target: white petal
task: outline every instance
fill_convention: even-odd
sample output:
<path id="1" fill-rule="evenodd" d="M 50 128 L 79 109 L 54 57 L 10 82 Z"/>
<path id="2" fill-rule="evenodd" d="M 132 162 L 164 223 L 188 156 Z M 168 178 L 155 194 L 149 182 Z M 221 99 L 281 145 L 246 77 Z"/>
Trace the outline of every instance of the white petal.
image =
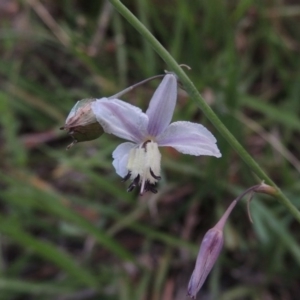
<path id="1" fill-rule="evenodd" d="M 141 111 L 141 109 L 132 105 L 121 100 L 115 99 L 109 100 L 106 98 L 102 98 L 92 103 L 92 110 L 96 116 L 97 120 L 103 128 L 106 133 L 113 134 L 121 138 L 132 141 L 137 142 L 137 143 L 143 140 L 147 133 L 148 119 L 147 115 Z"/>
<path id="2" fill-rule="evenodd" d="M 127 167 L 128 157 L 130 150 L 136 146 L 135 144 L 129 142 L 125 142 L 125 143 L 120 144 L 114 151 L 112 154 L 114 160 L 113 161 L 113 165 L 115 169 L 117 174 L 122 177 L 124 177 L 127 175 L 128 171 Z"/>
<path id="3" fill-rule="evenodd" d="M 177 97 L 177 80 L 174 74 L 167 74 L 163 79 L 161 83 L 156 90 L 149 104 L 149 107 L 146 113 L 149 118 L 148 133 L 153 136 L 156 136 L 163 132 L 171 122 L 176 103 Z"/>
<path id="4" fill-rule="evenodd" d="M 208 155 L 212 156 L 221 157 L 221 154 L 216 144 L 216 140 L 214 136 L 203 126 L 199 124 L 188 122 L 181 121 L 170 124 L 168 127 L 161 135 L 157 137 L 157 141 L 160 146 L 169 146 L 174 148 L 178 151 L 185 154 L 196 155 Z"/>

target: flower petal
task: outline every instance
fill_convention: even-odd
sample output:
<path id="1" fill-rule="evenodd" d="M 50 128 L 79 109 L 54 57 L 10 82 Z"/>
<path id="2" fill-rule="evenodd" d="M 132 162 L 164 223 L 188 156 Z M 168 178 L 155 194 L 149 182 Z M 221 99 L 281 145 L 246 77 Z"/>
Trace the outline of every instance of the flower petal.
<path id="1" fill-rule="evenodd" d="M 139 143 L 143 139 L 147 132 L 148 118 L 146 114 L 142 112 L 139 108 L 132 105 L 121 100 L 115 99 L 109 100 L 106 98 L 102 98 L 92 103 L 92 109 L 95 115 L 97 120 L 103 128 L 106 133 L 113 134 L 121 138 Z"/>
<path id="2" fill-rule="evenodd" d="M 177 78 L 172 74 L 167 74 L 163 79 L 161 83 L 156 90 L 149 104 L 148 111 L 147 109 L 146 113 L 149 118 L 148 133 L 153 136 L 156 136 L 163 132 L 167 127 L 170 123 L 172 118 L 176 103 L 177 97 Z"/>
<path id="3" fill-rule="evenodd" d="M 136 146 L 134 143 L 126 142 L 121 144 L 120 144 L 114 151 L 112 154 L 114 160 L 113 161 L 113 165 L 115 169 L 117 174 L 122 177 L 124 177 L 126 176 L 128 172 L 127 165 L 128 161 L 128 157 L 130 150 Z"/>
<path id="4" fill-rule="evenodd" d="M 178 151 L 185 154 L 196 155 L 208 155 L 212 156 L 221 157 L 221 154 L 216 144 L 216 140 L 214 136 L 203 126 L 199 124 L 181 121 L 170 124 L 166 130 L 156 139 L 159 146 L 169 146 L 174 148 Z"/>

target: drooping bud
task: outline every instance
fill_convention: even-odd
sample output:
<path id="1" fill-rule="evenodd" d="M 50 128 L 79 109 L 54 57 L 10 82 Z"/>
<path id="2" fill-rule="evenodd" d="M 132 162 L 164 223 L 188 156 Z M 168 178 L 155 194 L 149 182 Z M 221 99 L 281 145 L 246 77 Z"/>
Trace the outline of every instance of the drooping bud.
<path id="1" fill-rule="evenodd" d="M 189 297 L 195 299 L 198 292 L 203 285 L 207 277 L 214 265 L 222 249 L 224 241 L 223 232 L 224 227 L 229 215 L 235 206 L 237 202 L 235 199 L 227 209 L 217 224 L 206 233 L 200 246 L 194 270 L 190 279 L 187 292 Z"/>
<path id="2" fill-rule="evenodd" d="M 64 126 L 59 129 L 63 130 L 67 130 L 72 137 L 73 141 L 66 149 L 70 149 L 75 143 L 80 142 L 93 140 L 99 137 L 104 133 L 103 129 L 97 120 L 91 108 L 91 103 L 97 100 L 94 98 L 90 98 L 88 99 L 84 99 L 77 102 L 71 110 L 65 122 Z"/>
<path id="3" fill-rule="evenodd" d="M 197 258 L 195 268 L 190 279 L 188 287 L 188 295 L 193 299 L 195 299 L 198 292 L 203 285 L 207 277 L 215 263 L 222 249 L 224 241 L 223 234 L 223 230 L 227 220 L 230 214 L 235 206 L 245 195 L 250 194 L 250 197 L 248 201 L 248 205 L 251 200 L 254 193 L 262 193 L 274 196 L 278 195 L 278 191 L 276 188 L 266 184 L 263 181 L 261 184 L 250 187 L 241 194 L 232 202 L 216 225 L 212 228 L 206 233 L 200 246 L 200 249 Z M 252 220 L 249 211 L 248 207 L 248 214 L 251 222 Z"/>
<path id="4" fill-rule="evenodd" d="M 215 228 L 211 228 L 205 235 L 201 244 L 199 252 L 197 258 L 195 268 L 190 279 L 188 287 L 188 295 L 193 299 L 195 299 L 198 292 L 204 283 L 207 277 L 215 263 L 222 249 L 224 240 L 223 237 L 223 231 Z"/>

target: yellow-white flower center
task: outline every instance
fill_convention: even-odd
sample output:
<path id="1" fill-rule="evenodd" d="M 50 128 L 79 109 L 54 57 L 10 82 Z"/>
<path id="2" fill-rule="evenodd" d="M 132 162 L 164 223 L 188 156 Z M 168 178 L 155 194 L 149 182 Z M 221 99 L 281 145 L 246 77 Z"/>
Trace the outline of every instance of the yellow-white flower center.
<path id="1" fill-rule="evenodd" d="M 154 187 L 156 183 L 160 178 L 160 169 L 161 155 L 158 148 L 158 144 L 152 141 L 153 140 L 149 140 L 138 146 L 138 148 L 134 148 L 130 150 L 128 159 L 127 168 L 129 172 L 127 179 L 132 179 L 133 181 L 128 190 L 132 190 L 136 185 L 141 185 L 140 193 L 143 194 L 143 192 L 148 190 L 153 192 L 157 192 Z"/>

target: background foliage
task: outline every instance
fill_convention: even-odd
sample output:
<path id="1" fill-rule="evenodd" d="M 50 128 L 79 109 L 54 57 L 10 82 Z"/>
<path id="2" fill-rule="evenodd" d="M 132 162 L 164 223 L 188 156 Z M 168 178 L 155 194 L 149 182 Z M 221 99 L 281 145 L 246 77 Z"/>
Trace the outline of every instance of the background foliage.
<path id="1" fill-rule="evenodd" d="M 94 141 L 79 144 L 66 153 L 65 149 L 72 139 L 59 130 L 76 101 L 83 98 L 108 96 L 149 76 L 162 73 L 166 66 L 128 23 L 105 1 L 76 1 L 0 0 L 0 155 L 0 299 L 45 299 L 158 300 L 185 299 L 187 283 L 192 272 L 200 241 L 207 230 L 212 227 L 232 200 L 243 190 L 258 181 L 181 89 L 174 119 L 200 122 L 209 128 L 216 136 L 223 155 L 221 159 L 185 156 L 169 149 L 163 149 L 163 175 L 157 195 L 147 194 L 140 198 L 136 192 L 126 193 L 126 186 L 113 171 L 111 153 L 121 141 L 107 134 Z M 190 76 L 204 97 L 225 124 L 296 205 L 300 207 L 299 163 L 300 107 L 300 7 L 297 1 L 256 1 L 252 0 L 228 1 L 181 1 L 129 0 L 124 2 L 155 35 L 179 62 L 191 66 Z M 245 203 L 240 203 L 234 211 L 226 227 L 224 249 L 209 279 L 199 294 L 199 299 L 296 299 L 299 294 L 300 267 L 299 226 L 280 204 L 269 197 L 256 196 L 251 205 L 253 224 L 248 221 Z M 124 99 L 145 109 L 158 82 L 154 82 L 129 93 Z"/>

